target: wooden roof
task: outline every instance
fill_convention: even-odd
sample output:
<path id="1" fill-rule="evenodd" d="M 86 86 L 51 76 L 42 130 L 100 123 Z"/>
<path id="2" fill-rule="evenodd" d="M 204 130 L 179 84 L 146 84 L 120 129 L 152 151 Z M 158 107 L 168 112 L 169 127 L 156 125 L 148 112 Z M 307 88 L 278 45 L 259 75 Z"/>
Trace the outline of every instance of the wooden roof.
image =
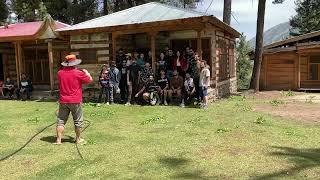
<path id="1" fill-rule="evenodd" d="M 320 31 L 316 31 L 309 33 L 294 37 L 281 41 L 273 43 L 264 47 L 264 49 L 269 49 L 282 46 L 286 46 L 286 45 L 294 43 L 295 44 L 296 44 L 300 41 L 301 41 L 313 38 L 319 36 L 320 36 Z"/>
<path id="2" fill-rule="evenodd" d="M 235 37 L 239 37 L 240 33 L 228 25 L 224 23 L 217 18 L 213 16 L 203 13 L 184 9 L 166 5 L 160 3 L 153 2 L 137 6 L 121 11 L 97 18 L 74 25 L 70 27 L 67 27 L 57 30 L 59 33 L 67 35 L 68 34 L 97 32 L 101 32 L 106 31 L 110 32 L 115 31 L 131 30 L 135 30 L 141 28 L 154 28 L 154 30 L 162 30 L 161 27 L 170 26 L 189 26 L 194 25 L 194 28 L 201 28 L 201 25 L 205 23 L 209 23 L 214 25 L 226 31 Z"/>
<path id="3" fill-rule="evenodd" d="M 8 25 L 8 27 L 1 26 L 0 29 L 0 42 L 5 42 L 20 41 L 25 40 L 42 39 L 55 38 L 59 35 L 55 32 L 56 29 L 65 27 L 69 26 L 69 25 L 56 21 L 55 21 L 50 17 L 52 16 L 47 16 L 44 21 L 31 22 L 23 23 L 12 24 Z"/>

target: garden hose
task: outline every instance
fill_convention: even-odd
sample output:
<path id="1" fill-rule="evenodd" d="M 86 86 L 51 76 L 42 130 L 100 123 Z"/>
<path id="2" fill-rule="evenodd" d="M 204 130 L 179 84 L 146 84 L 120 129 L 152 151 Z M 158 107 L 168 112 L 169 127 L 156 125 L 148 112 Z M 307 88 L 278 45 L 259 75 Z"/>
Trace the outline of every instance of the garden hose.
<path id="1" fill-rule="evenodd" d="M 13 152 L 9 154 L 4 157 L 0 158 L 0 162 L 5 160 L 11 157 L 19 152 L 23 149 L 37 136 L 48 128 L 56 124 L 56 122 L 53 123 L 45 127 L 32 136 L 25 144 L 18 149 Z"/>
<path id="2" fill-rule="evenodd" d="M 32 136 L 27 142 L 18 149 L 11 153 L 5 156 L 0 158 L 0 162 L 6 160 L 11 157 L 13 156 L 22 150 L 29 144 L 30 144 L 32 140 L 44 131 L 50 127 L 56 124 L 56 122 L 53 123 L 45 127 Z M 83 161 L 84 159 L 80 151 L 77 143 L 75 143 L 75 144 L 78 154 Z M 83 128 L 82 132 L 84 132 L 91 124 L 91 122 L 87 120 L 83 120 L 89 124 Z M 56 114 L 57 117 L 57 113 L 58 109 L 55 114 Z"/>

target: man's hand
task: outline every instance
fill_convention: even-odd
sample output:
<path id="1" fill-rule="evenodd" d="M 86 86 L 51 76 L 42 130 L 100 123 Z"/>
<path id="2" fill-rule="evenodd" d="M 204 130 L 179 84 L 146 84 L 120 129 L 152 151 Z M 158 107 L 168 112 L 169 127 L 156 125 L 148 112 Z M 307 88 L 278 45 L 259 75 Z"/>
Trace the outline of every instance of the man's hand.
<path id="1" fill-rule="evenodd" d="M 93 80 L 91 74 L 85 69 L 82 70 L 90 79 L 91 82 Z"/>
<path id="2" fill-rule="evenodd" d="M 85 69 L 82 70 L 86 75 L 90 75 L 90 73 Z"/>

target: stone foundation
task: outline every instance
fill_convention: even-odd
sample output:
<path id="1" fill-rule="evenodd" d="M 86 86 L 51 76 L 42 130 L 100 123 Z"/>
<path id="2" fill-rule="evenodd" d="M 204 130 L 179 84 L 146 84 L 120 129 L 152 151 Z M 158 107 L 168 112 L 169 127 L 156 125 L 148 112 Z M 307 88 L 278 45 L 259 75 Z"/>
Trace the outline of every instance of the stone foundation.
<path id="1" fill-rule="evenodd" d="M 231 79 L 223 81 L 218 83 L 217 86 L 216 94 L 217 98 L 221 98 L 226 97 L 231 95 L 229 94 L 236 93 L 237 91 L 237 82 L 236 78 L 231 78 Z"/>

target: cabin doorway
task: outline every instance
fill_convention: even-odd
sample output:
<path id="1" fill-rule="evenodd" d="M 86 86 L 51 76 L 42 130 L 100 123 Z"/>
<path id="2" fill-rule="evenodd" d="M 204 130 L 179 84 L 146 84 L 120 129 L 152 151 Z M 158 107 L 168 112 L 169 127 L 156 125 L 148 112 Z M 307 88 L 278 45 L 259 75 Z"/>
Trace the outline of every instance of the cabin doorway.
<path id="1" fill-rule="evenodd" d="M 29 75 L 35 85 L 49 85 L 50 83 L 50 74 L 49 70 L 48 53 L 46 49 L 42 49 L 40 50 L 36 50 L 36 52 L 33 50 L 26 50 L 24 51 L 25 61 L 25 70 L 27 74 L 28 75 Z"/>
<path id="2" fill-rule="evenodd" d="M 313 80 L 318 81 L 320 80 L 320 55 L 316 55 L 318 56 L 310 56 L 309 63 L 309 80 Z"/>
<path id="3" fill-rule="evenodd" d="M 4 64 L 2 54 L 0 54 L 0 80 L 4 80 Z"/>

